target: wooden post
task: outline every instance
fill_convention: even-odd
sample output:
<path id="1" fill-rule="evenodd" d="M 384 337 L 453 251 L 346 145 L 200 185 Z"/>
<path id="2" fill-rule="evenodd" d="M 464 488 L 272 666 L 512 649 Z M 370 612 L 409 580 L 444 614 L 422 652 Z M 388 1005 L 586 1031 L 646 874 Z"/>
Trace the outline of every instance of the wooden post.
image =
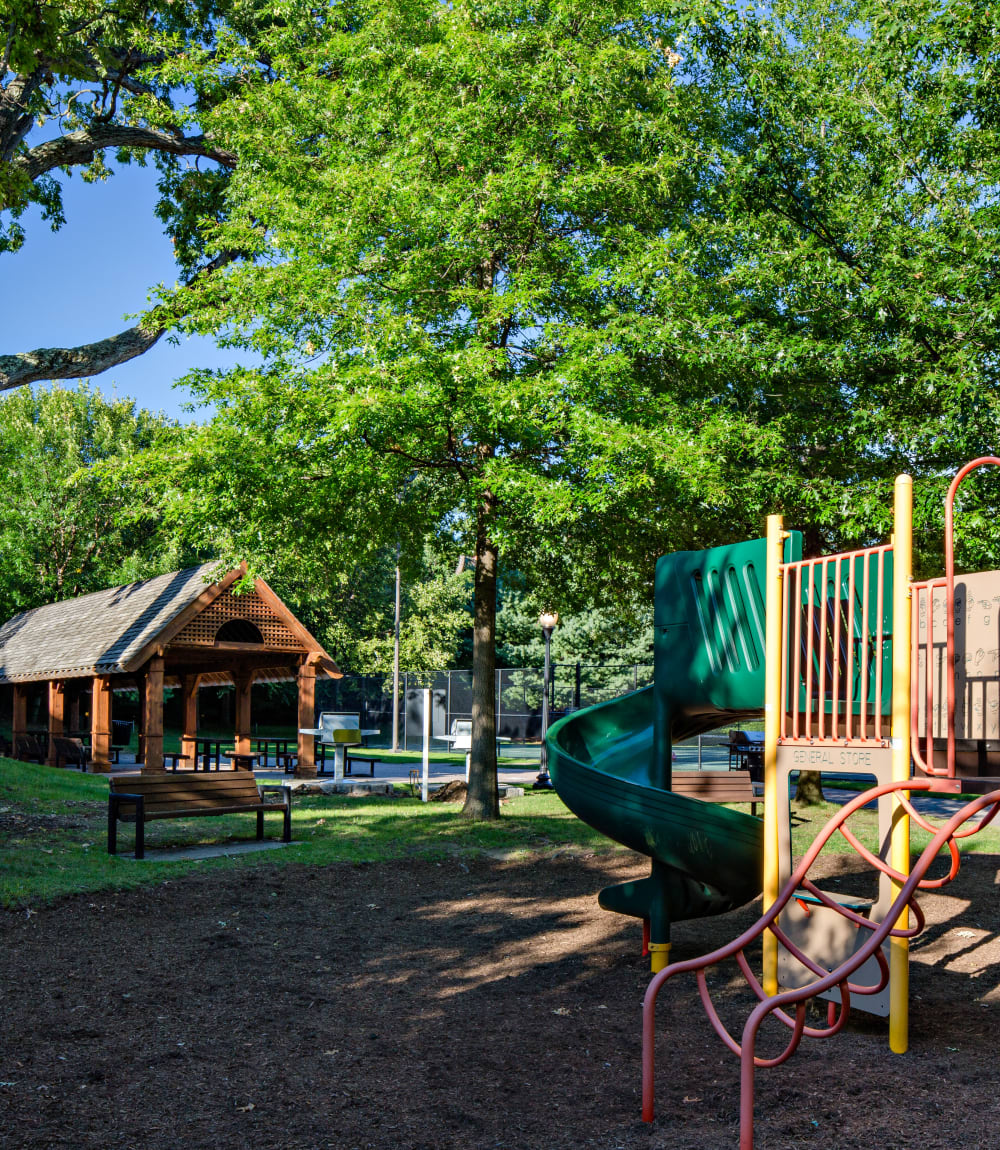
<path id="1" fill-rule="evenodd" d="M 189 757 L 191 766 L 197 768 L 196 753 L 196 746 L 198 723 L 198 692 L 201 679 L 201 675 L 185 675 L 182 679 L 182 728 L 181 753 Z"/>
<path id="2" fill-rule="evenodd" d="M 47 763 L 51 766 L 56 766 L 58 762 L 55 740 L 55 736 L 63 736 L 65 729 L 65 706 L 66 698 L 65 683 L 58 681 L 48 681 L 48 730 L 49 734 Z"/>
<path id="3" fill-rule="evenodd" d="M 146 711 L 146 672 L 141 672 L 136 676 L 137 682 L 138 705 L 137 742 L 137 752 L 136 761 L 141 764 L 145 762 L 145 733 Z"/>
<path id="4" fill-rule="evenodd" d="M 15 757 L 17 752 L 17 739 L 27 733 L 27 685 L 14 683 L 13 688 L 13 700 L 12 731 Z"/>
<path id="5" fill-rule="evenodd" d="M 156 773 L 164 771 L 163 746 L 163 723 L 164 661 L 162 655 L 154 655 L 147 665 L 145 689 L 144 724 L 145 743 L 143 773 Z"/>
<path id="6" fill-rule="evenodd" d="M 309 656 L 301 666 L 298 673 L 298 728 L 312 728 L 315 724 L 315 691 L 316 667 Z M 296 777 L 316 778 L 315 753 L 315 736 L 299 733 L 297 742 L 298 762 L 295 772 Z"/>
<path id="7" fill-rule="evenodd" d="M 234 747 L 237 753 L 246 754 L 250 753 L 251 733 L 251 702 L 252 688 L 254 676 L 252 672 L 241 671 L 233 673 L 235 696 Z"/>
<path id="8" fill-rule="evenodd" d="M 91 723 L 91 770 L 95 773 L 109 773 L 111 767 L 110 758 L 111 736 L 111 684 L 109 678 L 98 676 L 93 679 L 92 688 Z"/>

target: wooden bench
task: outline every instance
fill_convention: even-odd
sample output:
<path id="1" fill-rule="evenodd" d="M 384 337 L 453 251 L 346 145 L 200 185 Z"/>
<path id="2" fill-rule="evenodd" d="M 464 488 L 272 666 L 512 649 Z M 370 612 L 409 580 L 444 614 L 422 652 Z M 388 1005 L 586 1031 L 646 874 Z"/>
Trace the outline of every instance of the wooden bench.
<path id="1" fill-rule="evenodd" d="M 61 736 L 53 736 L 52 741 L 55 753 L 57 767 L 77 766 L 82 772 L 87 770 L 89 755 L 80 740 Z"/>
<path id="2" fill-rule="evenodd" d="M 25 733 L 14 735 L 14 744 L 13 757 L 19 761 L 26 762 L 36 762 L 43 765 L 47 757 L 47 747 L 43 746 L 41 740 L 34 735 Z"/>
<path id="3" fill-rule="evenodd" d="M 265 812 L 283 812 L 283 842 L 291 842 L 291 788 L 286 785 L 258 787 L 252 774 L 240 771 L 212 774 L 194 774 L 178 775 L 171 773 L 110 777 L 108 820 L 108 853 L 116 854 L 118 820 L 136 823 L 135 859 L 144 858 L 144 824 L 155 819 L 185 818 L 253 812 L 257 814 L 257 840 L 263 839 Z M 279 801 L 264 801 L 264 794 L 281 793 Z"/>
<path id="4" fill-rule="evenodd" d="M 678 794 L 714 803 L 750 803 L 752 815 L 756 815 L 757 804 L 763 802 L 763 795 L 756 792 L 749 770 L 707 771 L 677 771 L 672 772 L 671 790 Z"/>

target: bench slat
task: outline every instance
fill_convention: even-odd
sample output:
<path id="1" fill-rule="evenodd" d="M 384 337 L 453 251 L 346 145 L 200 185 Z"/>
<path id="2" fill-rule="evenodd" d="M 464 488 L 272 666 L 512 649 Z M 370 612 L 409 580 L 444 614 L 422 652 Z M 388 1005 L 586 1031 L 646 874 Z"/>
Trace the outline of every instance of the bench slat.
<path id="1" fill-rule="evenodd" d="M 672 774 L 671 787 L 675 793 L 705 801 L 728 803 L 754 803 L 762 801 L 762 795 L 755 794 L 749 771 L 677 771 Z"/>
<path id="2" fill-rule="evenodd" d="M 253 775 L 244 771 L 232 771 L 215 774 L 191 775 L 181 777 L 169 772 L 153 775 L 126 775 L 112 776 L 110 780 L 111 789 L 115 791 L 153 791 L 167 789 L 198 791 L 214 793 L 222 789 L 234 789 L 247 790 L 257 787 Z"/>
<path id="3" fill-rule="evenodd" d="M 164 797 L 176 796 L 182 799 L 195 799 L 204 798 L 211 799 L 217 796 L 232 796 L 236 798 L 251 797 L 257 792 L 257 785 L 253 783 L 248 787 L 221 786 L 217 788 L 188 787 L 184 785 L 149 787 L 141 785 L 133 786 L 125 785 L 112 788 L 111 793 L 143 794 L 153 801 Z"/>
<path id="4" fill-rule="evenodd" d="M 210 816 L 249 812 L 258 810 L 284 812 L 284 805 L 276 803 L 255 803 L 257 804 L 224 805 L 196 808 L 189 807 L 181 809 L 175 808 L 152 808 L 147 804 L 144 809 L 144 821 L 160 819 Z M 124 820 L 135 820 L 135 804 L 122 803 L 119 816 Z"/>

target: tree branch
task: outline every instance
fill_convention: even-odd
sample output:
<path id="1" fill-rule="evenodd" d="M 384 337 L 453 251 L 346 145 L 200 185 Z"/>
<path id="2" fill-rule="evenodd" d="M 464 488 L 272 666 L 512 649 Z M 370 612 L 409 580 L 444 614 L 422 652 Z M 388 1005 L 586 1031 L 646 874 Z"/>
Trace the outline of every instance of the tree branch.
<path id="1" fill-rule="evenodd" d="M 169 325 L 148 322 L 156 316 L 155 311 L 146 321 L 106 339 L 72 348 L 42 348 L 27 352 L 0 356 L 0 391 L 36 382 L 96 375 L 130 360 L 148 351 L 164 334 Z M 239 253 L 228 251 L 221 254 L 194 275 L 185 286 L 190 287 L 200 278 L 216 271 L 237 259 Z"/>
<path id="2" fill-rule="evenodd" d="M 0 162 L 9 162 L 34 123 L 35 116 L 27 110 L 30 97 L 46 82 L 47 72 L 43 67 L 37 67 L 30 75 L 18 74 L 4 87 L 0 88 Z"/>
<path id="3" fill-rule="evenodd" d="M 226 167 L 236 167 L 237 159 L 234 153 L 208 145 L 203 135 L 188 137 L 152 128 L 107 124 L 73 132 L 40 144 L 12 160 L 11 166 L 33 180 L 54 168 L 90 162 L 95 151 L 111 148 L 129 147 L 150 149 L 180 155 L 196 155 L 211 159 Z"/>
<path id="4" fill-rule="evenodd" d="M 137 325 L 110 338 L 72 348 L 43 348 L 28 352 L 0 356 L 0 391 L 44 380 L 69 379 L 98 374 L 146 352 L 158 341 L 166 329 L 162 327 L 149 331 Z"/>

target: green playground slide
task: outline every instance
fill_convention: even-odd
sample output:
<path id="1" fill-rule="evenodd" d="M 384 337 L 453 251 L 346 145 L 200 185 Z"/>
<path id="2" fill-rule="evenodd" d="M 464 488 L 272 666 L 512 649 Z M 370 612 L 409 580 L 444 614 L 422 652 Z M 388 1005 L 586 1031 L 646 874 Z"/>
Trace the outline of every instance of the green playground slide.
<path id="1" fill-rule="evenodd" d="M 758 540 L 698 552 L 681 552 L 661 558 L 657 564 L 654 615 L 654 686 L 574 713 L 554 724 L 547 737 L 549 770 L 556 791 L 573 812 L 607 836 L 651 858 L 650 877 L 604 889 L 599 900 L 603 908 L 649 920 L 652 945 L 670 943 L 670 922 L 724 912 L 753 899 L 762 889 L 762 823 L 748 814 L 671 792 L 672 743 L 717 728 L 763 714 L 766 543 Z M 786 543 L 786 561 L 801 557 L 801 536 L 794 532 Z"/>

